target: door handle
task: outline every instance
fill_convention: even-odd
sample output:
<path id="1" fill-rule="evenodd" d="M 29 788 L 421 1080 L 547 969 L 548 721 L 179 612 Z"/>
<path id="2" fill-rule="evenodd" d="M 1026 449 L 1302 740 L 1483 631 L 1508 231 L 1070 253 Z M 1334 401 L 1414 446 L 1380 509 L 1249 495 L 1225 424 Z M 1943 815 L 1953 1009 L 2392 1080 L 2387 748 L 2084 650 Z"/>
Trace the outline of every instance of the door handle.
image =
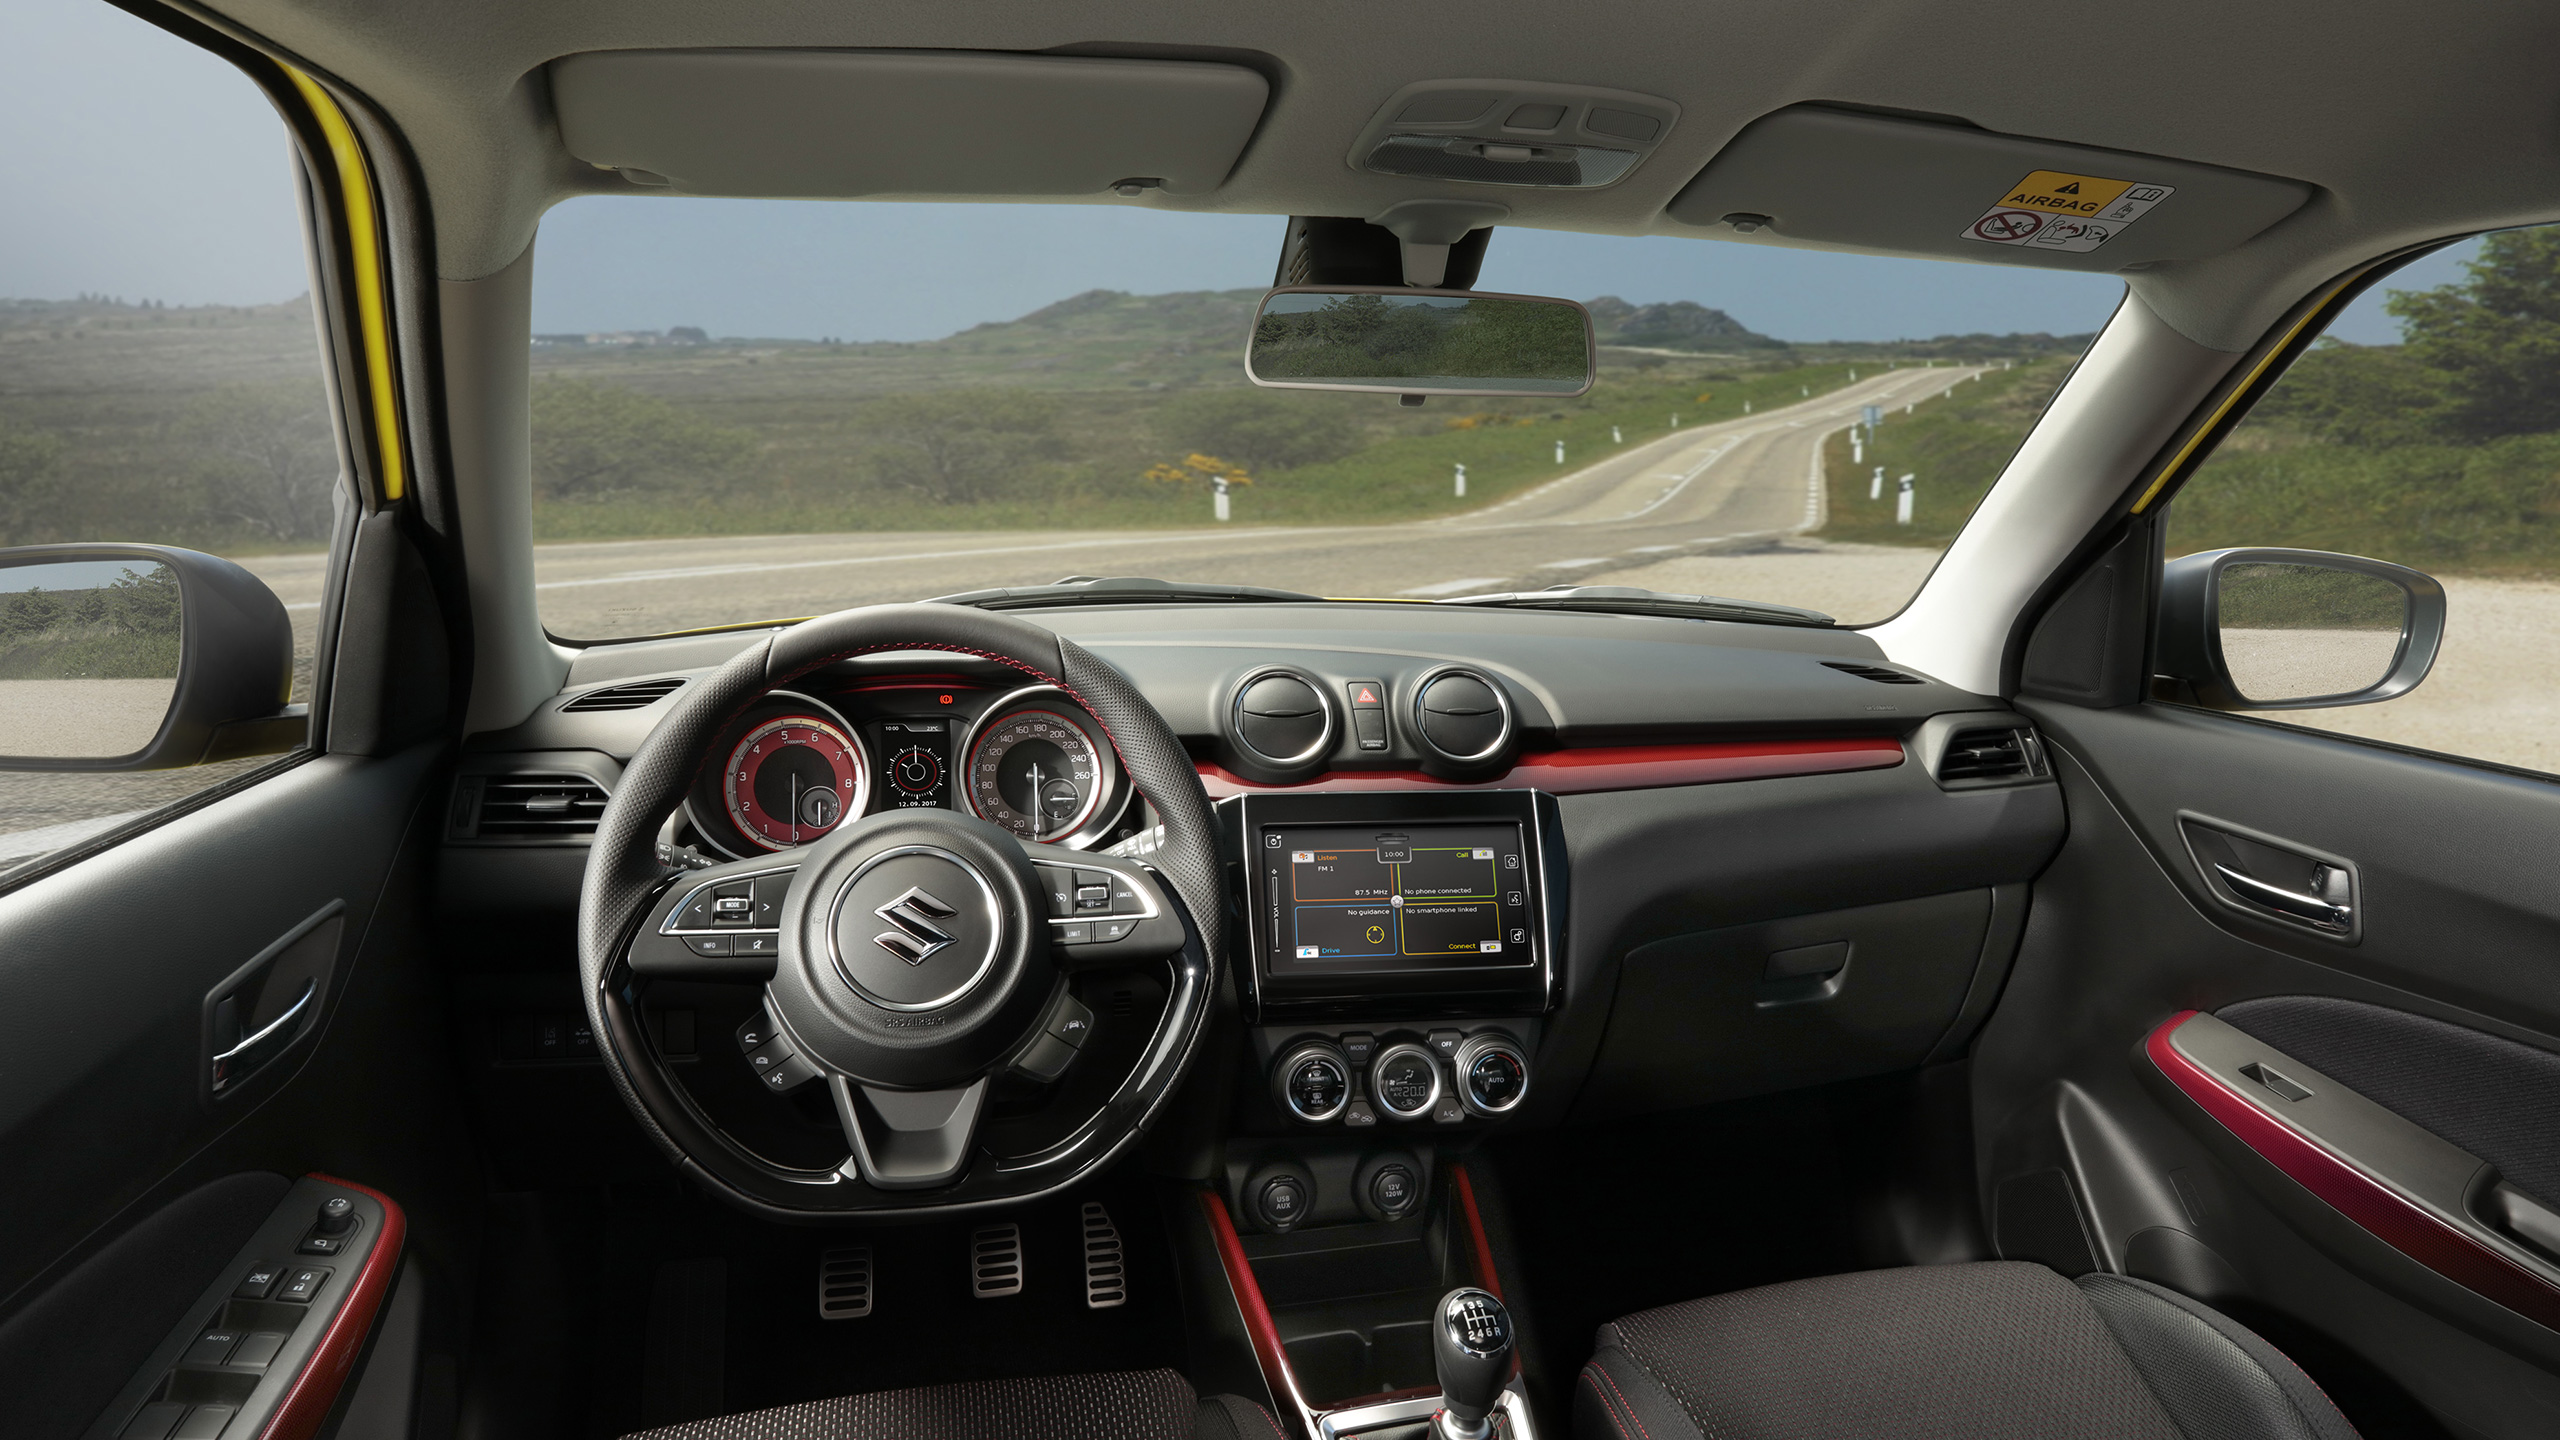
<path id="1" fill-rule="evenodd" d="M 2290 919 L 2333 933 L 2344 934 L 2352 928 L 2353 910 L 2351 905 L 2318 895 L 2291 890 L 2259 880 L 2217 861 L 2212 868 L 2233 894 L 2241 899 Z"/>
<path id="2" fill-rule="evenodd" d="M 305 1015 L 318 991 L 317 979 L 306 978 L 294 1002 L 281 1014 L 253 1034 L 241 1038 L 229 1048 L 211 1057 L 211 1087 L 217 1095 L 257 1070 L 285 1048 L 299 1035 Z"/>

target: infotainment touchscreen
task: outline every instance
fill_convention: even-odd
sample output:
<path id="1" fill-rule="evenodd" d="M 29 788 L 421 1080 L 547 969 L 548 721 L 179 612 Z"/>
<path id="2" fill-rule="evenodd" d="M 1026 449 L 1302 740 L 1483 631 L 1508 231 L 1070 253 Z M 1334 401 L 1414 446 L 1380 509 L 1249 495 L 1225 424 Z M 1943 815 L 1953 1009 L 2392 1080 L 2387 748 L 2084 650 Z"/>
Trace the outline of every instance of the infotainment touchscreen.
<path id="1" fill-rule="evenodd" d="M 1530 861 L 1519 824 L 1419 823 L 1401 827 L 1269 826 L 1260 832 L 1266 954 L 1274 974 L 1297 970 L 1335 973 L 1488 968 L 1534 965 Z"/>

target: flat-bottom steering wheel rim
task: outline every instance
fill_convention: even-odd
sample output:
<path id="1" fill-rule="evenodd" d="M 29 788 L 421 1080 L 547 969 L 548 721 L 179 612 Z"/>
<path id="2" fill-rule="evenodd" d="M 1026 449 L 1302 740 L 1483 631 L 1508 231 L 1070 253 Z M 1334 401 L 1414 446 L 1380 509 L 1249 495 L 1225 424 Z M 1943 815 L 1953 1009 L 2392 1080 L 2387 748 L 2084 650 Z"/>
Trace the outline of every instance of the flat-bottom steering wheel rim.
<path id="1" fill-rule="evenodd" d="M 1066 1188 L 1112 1162 L 1145 1132 L 1188 1072 L 1212 1008 L 1217 970 L 1226 953 L 1216 820 L 1186 750 L 1160 715 L 1121 674 L 1060 635 L 1015 617 L 945 604 L 864 607 L 818 617 L 754 642 L 714 673 L 688 686 L 633 756 L 598 823 L 580 896 L 579 941 L 582 988 L 606 1070 L 642 1128 L 678 1167 L 742 1209 L 784 1218 L 943 1214 L 1012 1205 Z M 1148 860 L 1186 926 L 1187 946 L 1172 961 L 1166 1009 L 1129 1077 L 1079 1130 L 1041 1153 L 999 1161 L 980 1154 L 952 1186 L 936 1191 L 880 1191 L 838 1171 L 794 1170 L 765 1161 L 726 1136 L 673 1078 L 639 1023 L 634 981 L 624 958 L 633 935 L 670 879 L 654 853 L 659 825 L 684 798 L 711 737 L 764 693 L 846 658 L 901 650 L 968 654 L 1055 686 L 1094 718 L 1163 825 L 1162 839 Z"/>

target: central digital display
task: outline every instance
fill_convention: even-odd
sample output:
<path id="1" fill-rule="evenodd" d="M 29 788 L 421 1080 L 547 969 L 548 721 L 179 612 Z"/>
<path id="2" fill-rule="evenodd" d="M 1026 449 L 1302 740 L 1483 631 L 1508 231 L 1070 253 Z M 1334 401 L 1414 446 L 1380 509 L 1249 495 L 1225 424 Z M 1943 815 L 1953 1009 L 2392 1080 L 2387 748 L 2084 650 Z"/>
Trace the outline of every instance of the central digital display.
<path id="1" fill-rule="evenodd" d="M 1533 964 L 1527 859 L 1519 826 L 1506 824 L 1418 824 L 1405 828 L 1271 827 L 1261 833 L 1261 854 L 1271 930 L 1268 951 L 1275 968 L 1370 969 L 1478 968 Z"/>

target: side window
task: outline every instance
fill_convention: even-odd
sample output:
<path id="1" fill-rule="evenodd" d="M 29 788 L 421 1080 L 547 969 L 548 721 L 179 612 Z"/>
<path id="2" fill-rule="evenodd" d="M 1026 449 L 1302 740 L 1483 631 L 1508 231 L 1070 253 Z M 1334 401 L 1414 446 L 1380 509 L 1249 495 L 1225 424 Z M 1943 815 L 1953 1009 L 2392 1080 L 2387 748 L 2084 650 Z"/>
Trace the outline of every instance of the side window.
<path id="1" fill-rule="evenodd" d="M 282 600 L 295 637 L 291 700 L 306 701 L 342 471 L 322 378 L 289 136 L 264 94 L 226 62 L 108 5 L 87 0 L 0 0 L 0 312 L 0 546 L 116 542 L 175 546 L 234 559 Z M 0 753 L 74 759 L 132 754 L 158 730 L 173 691 L 179 626 L 173 573 L 150 563 L 58 561 L 0 567 Z M 261 756 L 167 770 L 0 772 L 0 886 L 35 862 L 277 761 Z"/>
<path id="2" fill-rule="evenodd" d="M 2560 496 L 2560 226 L 2495 233 L 2419 260 L 2358 300 L 2264 398 L 2169 505 L 2166 541 L 2173 568 L 2180 557 L 2231 547 L 2294 547 L 2387 561 L 2431 575 L 2444 589 L 2444 635 L 2433 669 L 2417 687 L 2378 703 L 2272 711 L 2263 717 L 2519 768 L 2558 773 L 2560 769 Z M 2399 592 L 2371 577 L 2246 564 L 2226 577 L 2219 597 L 2224 648 L 2238 687 L 2308 695 L 2369 684 L 2388 668 L 2402 626 Z"/>

